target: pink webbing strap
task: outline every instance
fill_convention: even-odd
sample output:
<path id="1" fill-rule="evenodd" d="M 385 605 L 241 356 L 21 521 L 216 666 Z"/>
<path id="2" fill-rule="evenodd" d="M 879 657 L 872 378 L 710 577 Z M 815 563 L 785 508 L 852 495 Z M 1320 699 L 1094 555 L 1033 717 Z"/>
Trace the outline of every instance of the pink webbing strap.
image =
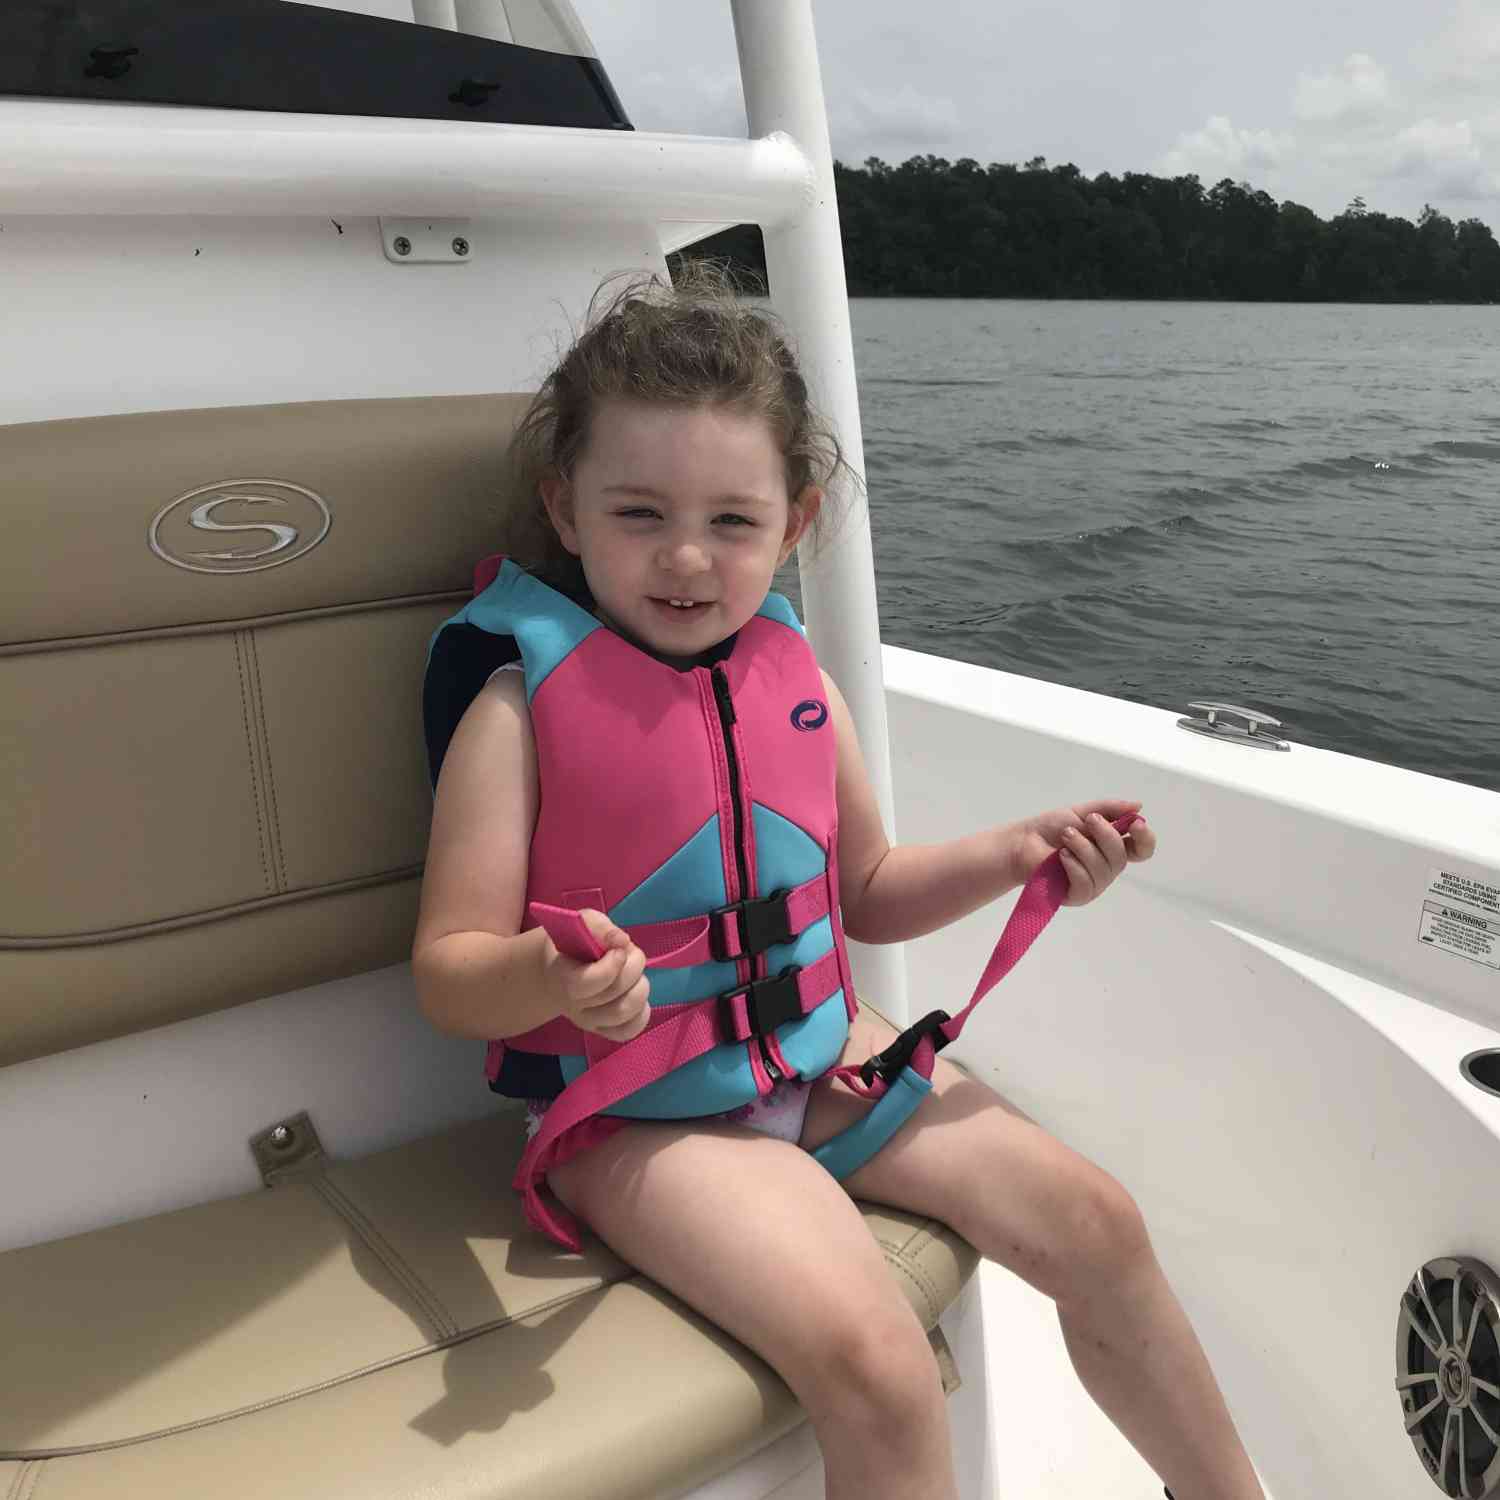
<path id="1" fill-rule="evenodd" d="M 526 1217 L 532 1225 L 574 1251 L 582 1249 L 575 1221 L 560 1205 L 544 1200 L 538 1191 L 554 1153 L 552 1149 L 570 1130 L 580 1127 L 623 1098 L 726 1041 L 719 1017 L 718 996 L 704 1002 L 671 1007 L 665 1019 L 596 1063 L 559 1094 L 543 1115 L 537 1134 L 529 1141 L 511 1184 L 521 1196 Z M 833 988 L 837 989 L 837 965 L 832 966 Z"/>
<path id="2" fill-rule="evenodd" d="M 669 1023 L 685 1004 L 717 1008 L 721 1044 L 735 1041 L 746 1042 L 757 1034 L 757 1026 L 753 1024 L 751 991 L 758 985 L 764 989 L 780 982 L 764 978 L 701 1000 L 651 1008 L 645 1031 L 625 1042 L 615 1042 L 591 1032 L 581 1032 L 584 1051 L 591 1069 L 601 1060 L 626 1047 L 634 1046 L 647 1032 Z M 797 1013 L 804 1016 L 843 986 L 837 954 L 831 952 L 811 964 L 799 967 L 790 978 L 795 988 Z M 579 1078 L 572 1086 L 581 1088 L 586 1080 Z M 566 1050 L 577 1051 L 576 1043 Z"/>
<path id="3" fill-rule="evenodd" d="M 581 1239 L 572 1217 L 558 1204 L 544 1200 L 539 1191 L 556 1146 L 566 1134 L 630 1094 L 728 1040 L 742 1040 L 752 1034 L 745 1020 L 746 1000 L 728 1001 L 729 1025 L 723 1020 L 724 997 L 714 996 L 703 1001 L 662 1008 L 655 1012 L 646 1030 L 628 1042 L 590 1049 L 590 1067 L 554 1099 L 522 1156 L 512 1183 L 521 1196 L 527 1219 L 535 1227 L 574 1251 L 581 1250 Z M 545 928 L 561 952 L 582 961 L 593 961 L 604 953 L 576 911 L 531 902 L 530 913 Z M 841 979 L 836 952 L 831 953 L 797 973 L 798 1002 L 804 1014 L 839 989 Z"/>
<path id="4" fill-rule="evenodd" d="M 1069 880 L 1061 864 L 1060 851 L 1055 851 L 1042 862 L 1025 883 L 969 1001 L 959 1013 L 936 1027 L 948 1043 L 959 1035 L 970 1013 L 1015 965 L 1055 915 L 1067 893 Z M 867 1086 L 858 1067 L 842 1067 L 830 1071 L 830 1075 L 839 1078 L 858 1095 L 878 1100 L 890 1086 L 878 1076 Z M 937 1049 L 929 1036 L 923 1036 L 914 1048 L 909 1065 L 923 1078 L 931 1078 Z M 1133 811 L 1112 821 L 1112 826 L 1122 835 L 1141 814 Z"/>
<path id="5" fill-rule="evenodd" d="M 546 1174 L 545 1158 L 562 1135 L 641 1087 L 711 1049 L 721 1041 L 717 1002 L 681 1006 L 682 1013 L 650 1029 L 589 1070 L 556 1098 L 522 1158 L 513 1181 L 532 1225 L 575 1252 L 581 1250 L 581 1239 L 572 1217 L 557 1204 L 548 1205 L 537 1191 Z M 1067 893 L 1069 883 L 1056 850 L 1028 878 L 965 1008 L 937 1028 L 948 1043 L 958 1036 L 970 1013 L 1015 965 L 1055 915 Z M 603 955 L 577 913 L 533 904 L 533 912 L 546 926 L 560 950 L 585 960 Z M 858 1095 L 878 1100 L 889 1087 L 878 1075 L 866 1086 L 857 1067 L 840 1067 L 825 1075 L 839 1078 Z M 931 1079 L 937 1048 L 926 1034 L 917 1042 L 908 1064 L 920 1077 Z M 1133 812 L 1112 821 L 1122 835 L 1140 814 Z M 570 951 L 581 935 L 588 945 Z"/>
<path id="6" fill-rule="evenodd" d="M 750 951 L 738 922 L 724 919 L 735 914 L 732 905 L 720 919 L 722 946 L 720 953 L 714 952 L 713 933 L 715 914 L 711 913 L 668 921 L 627 926 L 622 929 L 640 949 L 653 967 L 676 968 L 714 961 L 732 960 Z M 790 935 L 794 938 L 829 913 L 829 889 L 823 873 L 788 891 L 784 899 Z M 542 903 L 532 903 L 533 910 Z M 550 907 L 550 911 L 564 910 Z"/>
<path id="7" fill-rule="evenodd" d="M 583 1245 L 574 1219 L 555 1201 L 543 1200 L 538 1189 L 545 1176 L 544 1158 L 550 1156 L 550 1147 L 570 1130 L 642 1087 L 718 1045 L 721 1039 L 713 1008 L 693 1005 L 680 1007 L 685 1013 L 645 1032 L 631 1044 L 598 1063 L 558 1095 L 542 1117 L 540 1127 L 523 1154 L 511 1185 L 521 1196 L 526 1217 L 532 1225 L 576 1253 Z"/>

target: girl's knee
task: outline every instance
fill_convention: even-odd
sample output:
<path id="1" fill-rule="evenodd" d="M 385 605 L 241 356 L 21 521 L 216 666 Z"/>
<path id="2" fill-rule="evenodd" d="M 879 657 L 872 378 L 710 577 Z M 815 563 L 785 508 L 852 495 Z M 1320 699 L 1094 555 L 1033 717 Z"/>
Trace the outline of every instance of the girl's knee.
<path id="1" fill-rule="evenodd" d="M 812 1415 L 867 1430 L 874 1441 L 882 1432 L 897 1440 L 902 1429 L 932 1420 L 934 1408 L 942 1405 L 940 1374 L 925 1333 L 910 1306 L 896 1293 L 886 1302 L 845 1309 L 826 1320 L 810 1350 L 811 1366 L 799 1395 Z"/>
<path id="2" fill-rule="evenodd" d="M 1095 1289 L 1130 1272 L 1152 1253 L 1148 1232 L 1140 1209 L 1128 1191 L 1109 1174 L 1087 1162 L 1081 1162 L 1070 1175 L 1066 1187 L 1055 1271 L 1060 1284 L 1051 1292 L 1056 1298 Z"/>

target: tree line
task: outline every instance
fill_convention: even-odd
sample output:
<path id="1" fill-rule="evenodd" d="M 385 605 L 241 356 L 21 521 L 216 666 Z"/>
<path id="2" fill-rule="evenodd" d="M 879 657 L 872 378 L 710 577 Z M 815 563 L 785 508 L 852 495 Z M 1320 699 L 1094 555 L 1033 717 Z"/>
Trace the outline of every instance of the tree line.
<path id="1" fill-rule="evenodd" d="M 1428 205 L 1416 222 L 1370 210 L 1361 197 L 1326 222 L 1307 207 L 1226 178 L 1207 189 L 1194 174 L 1166 178 L 1140 173 L 1085 175 L 1073 164 L 1049 166 L 1040 156 L 1020 166 L 925 155 L 894 167 L 873 156 L 860 169 L 834 163 L 847 281 L 852 296 L 1225 299 L 1278 301 L 1500 302 L 1500 247 L 1489 227 L 1474 217 L 1456 221 Z M 718 255 L 765 276 L 759 228 L 741 225 L 690 248 L 686 256 Z"/>

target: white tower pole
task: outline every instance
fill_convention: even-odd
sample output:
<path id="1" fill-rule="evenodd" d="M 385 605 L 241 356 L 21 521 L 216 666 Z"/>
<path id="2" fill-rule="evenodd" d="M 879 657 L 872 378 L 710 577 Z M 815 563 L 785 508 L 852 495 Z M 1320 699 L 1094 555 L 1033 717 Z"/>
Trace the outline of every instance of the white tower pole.
<path id="1" fill-rule="evenodd" d="M 451 0 L 455 18 L 455 29 L 461 32 L 503 42 L 511 42 L 513 38 L 508 17 L 501 0 Z"/>
<path id="2" fill-rule="evenodd" d="M 849 465 L 863 477 L 864 463 L 848 303 L 828 129 L 810 0 L 731 0 L 750 137 L 780 132 L 790 136 L 810 160 L 815 189 L 804 213 L 763 231 L 771 302 L 795 338 L 815 402 L 833 423 Z M 895 839 L 891 768 L 869 515 L 863 496 L 838 495 L 845 508 L 822 547 L 804 541 L 798 556 L 805 617 L 818 657 L 848 702 L 889 838 Z M 909 1021 L 904 950 L 900 945 L 856 946 L 851 956 L 860 990 L 896 1023 Z"/>
<path id="3" fill-rule="evenodd" d="M 413 18 L 417 23 L 452 31 L 458 29 L 455 11 L 455 0 L 412 0 Z"/>

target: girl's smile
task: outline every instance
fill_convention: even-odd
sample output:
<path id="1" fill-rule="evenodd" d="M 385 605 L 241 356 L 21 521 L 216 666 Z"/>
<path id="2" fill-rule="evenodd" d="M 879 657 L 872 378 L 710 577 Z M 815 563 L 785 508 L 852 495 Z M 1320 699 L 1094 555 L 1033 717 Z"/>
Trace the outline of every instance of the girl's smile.
<path id="1" fill-rule="evenodd" d="M 821 496 L 811 489 L 795 504 L 787 495 L 783 460 L 766 420 L 723 405 L 675 407 L 610 400 L 596 409 L 586 447 L 569 481 L 556 474 L 542 481 L 543 498 L 564 547 L 580 559 L 601 619 L 655 654 L 675 659 L 693 657 L 731 636 L 761 608 L 777 567 L 786 560 Z"/>

